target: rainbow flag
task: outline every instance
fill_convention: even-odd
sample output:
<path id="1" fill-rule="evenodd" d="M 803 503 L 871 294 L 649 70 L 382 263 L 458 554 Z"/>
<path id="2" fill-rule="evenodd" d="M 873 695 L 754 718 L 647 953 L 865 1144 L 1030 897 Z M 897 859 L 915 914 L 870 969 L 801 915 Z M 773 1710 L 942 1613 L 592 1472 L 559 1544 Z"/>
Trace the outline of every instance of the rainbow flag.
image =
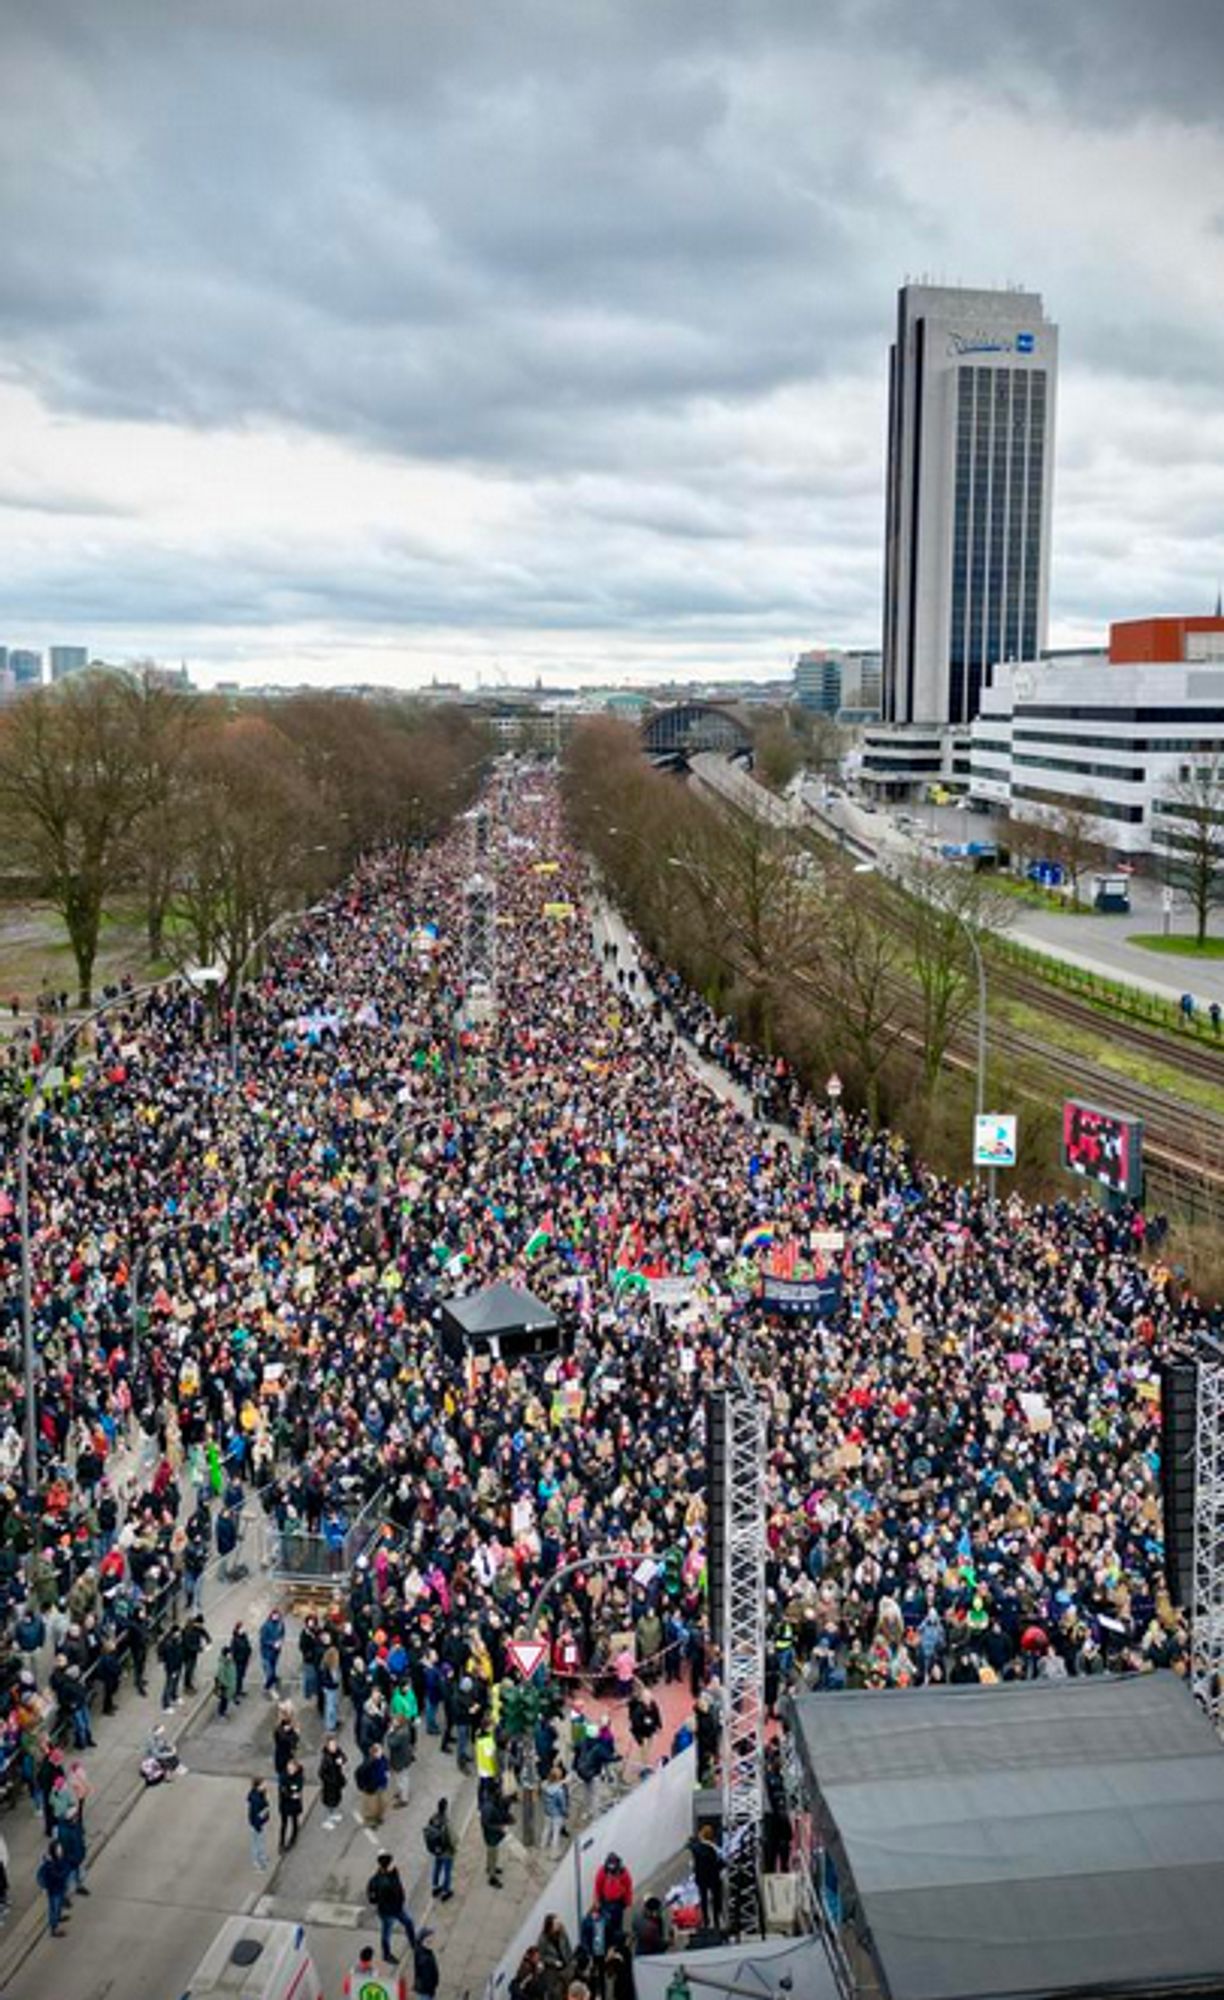
<path id="1" fill-rule="evenodd" d="M 748 1230 L 741 1241 L 741 1254 L 751 1255 L 759 1249 L 772 1244 L 774 1240 L 774 1230 L 769 1223 L 759 1223 Z"/>

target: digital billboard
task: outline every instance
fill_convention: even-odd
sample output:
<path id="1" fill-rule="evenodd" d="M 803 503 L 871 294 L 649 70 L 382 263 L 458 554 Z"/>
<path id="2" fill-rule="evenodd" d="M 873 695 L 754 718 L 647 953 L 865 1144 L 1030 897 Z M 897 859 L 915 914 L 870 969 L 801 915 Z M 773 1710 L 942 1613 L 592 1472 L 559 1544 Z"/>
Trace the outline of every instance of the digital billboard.
<path id="1" fill-rule="evenodd" d="M 1137 1197 L 1142 1191 L 1142 1120 L 1134 1116 L 1097 1107 L 1078 1100 L 1066 1100 L 1063 1107 L 1062 1162 L 1067 1169 L 1118 1194 Z"/>

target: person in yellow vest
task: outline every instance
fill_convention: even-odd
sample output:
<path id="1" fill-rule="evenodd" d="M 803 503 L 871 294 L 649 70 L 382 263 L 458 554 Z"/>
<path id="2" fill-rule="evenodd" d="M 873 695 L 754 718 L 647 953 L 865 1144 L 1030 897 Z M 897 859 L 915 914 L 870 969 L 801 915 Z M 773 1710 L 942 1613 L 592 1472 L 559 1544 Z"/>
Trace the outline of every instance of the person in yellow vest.
<path id="1" fill-rule="evenodd" d="M 499 1774 L 499 1758 L 496 1736 L 491 1721 L 475 1738 L 475 1765 L 478 1782 L 478 1796 L 483 1797 L 486 1791 L 495 1788 Z"/>

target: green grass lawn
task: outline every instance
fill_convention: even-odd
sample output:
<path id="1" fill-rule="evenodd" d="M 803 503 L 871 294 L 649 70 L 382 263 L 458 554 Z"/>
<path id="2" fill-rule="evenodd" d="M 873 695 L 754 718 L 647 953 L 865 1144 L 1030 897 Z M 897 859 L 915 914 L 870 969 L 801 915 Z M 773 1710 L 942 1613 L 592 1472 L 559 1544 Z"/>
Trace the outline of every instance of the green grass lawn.
<path id="1" fill-rule="evenodd" d="M 27 1009 L 46 985 L 54 991 L 67 990 L 74 1005 L 77 992 L 75 963 L 61 917 L 46 902 L 0 903 L 0 1004 L 15 994 Z M 149 965 L 142 912 L 136 898 L 120 899 L 103 917 L 94 972 L 95 990 L 128 974 L 138 981 L 163 974 L 167 964 Z"/>
<path id="2" fill-rule="evenodd" d="M 1153 952 L 1180 957 L 1204 959 L 1215 959 L 1224 958 L 1224 938 L 1208 937 L 1200 945 L 1195 938 L 1184 935 L 1134 934 L 1129 936 L 1127 942 Z"/>
<path id="3" fill-rule="evenodd" d="M 982 880 L 988 882 L 991 889 L 1031 907 L 1060 914 L 1093 914 L 1091 907 L 1082 903 L 1073 907 L 1068 897 L 1025 879 L 1001 871 L 983 875 Z"/>
<path id="4" fill-rule="evenodd" d="M 1078 1055 L 1099 1066 L 1182 1099 L 1186 1104 L 1200 1106 L 1218 1114 L 1224 1111 L 1224 1092 L 1204 1078 L 1188 1075 L 1177 1067 L 1175 1054 L 1166 1063 L 1115 1041 L 1104 1027 L 1100 1035 L 1043 1013 L 1040 1009 L 1019 1001 L 1006 1001 L 998 1011 L 1015 1026 L 1028 1034 L 1039 1034 L 1051 1047 L 1066 1055 Z"/>

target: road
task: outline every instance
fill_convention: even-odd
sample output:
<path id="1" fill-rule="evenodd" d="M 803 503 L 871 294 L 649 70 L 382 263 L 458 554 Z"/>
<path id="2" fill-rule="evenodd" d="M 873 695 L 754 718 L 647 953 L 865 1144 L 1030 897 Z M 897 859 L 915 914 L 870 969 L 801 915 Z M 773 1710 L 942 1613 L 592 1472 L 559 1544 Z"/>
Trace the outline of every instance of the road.
<path id="1" fill-rule="evenodd" d="M 1175 1003 L 1189 990 L 1201 1008 L 1216 1000 L 1224 1007 L 1224 961 L 1165 958 L 1127 942 L 1134 933 L 1161 933 L 1164 924 L 1160 884 L 1137 876 L 1131 886 L 1132 909 L 1129 915 L 1073 914 L 1030 907 L 1018 901 L 1007 934 L 1017 942 L 1100 975 L 1116 979 Z M 880 806 L 867 812 L 860 803 L 845 797 L 823 798 L 823 787 L 809 780 L 804 788 L 802 811 L 794 799 L 781 800 L 765 791 L 743 770 L 710 752 L 693 758 L 694 775 L 713 789 L 760 811 L 779 825 L 821 822 L 835 834 L 843 834 L 856 849 L 899 867 L 932 852 L 939 843 L 998 838 L 998 824 L 988 816 L 924 805 L 904 815 L 910 823 L 898 824 L 899 814 Z M 1186 897 L 1179 892 L 1170 927 L 1175 934 L 1192 935 L 1193 919 Z"/>
<path id="2" fill-rule="evenodd" d="M 257 1568 L 243 1583 L 223 1588 L 210 1577 L 204 1609 L 214 1643 L 201 1664 L 198 1697 L 170 1719 L 186 1769 L 171 1784 L 146 1791 L 137 1769 L 148 1731 L 159 1716 L 160 1673 L 151 1661 L 148 1698 L 125 1686 L 116 1715 L 97 1724 L 98 1748 L 84 1755 L 96 1793 L 88 1808 L 90 1896 L 75 1900 L 64 1938 L 53 1941 L 46 1932 L 45 1901 L 32 1884 L 43 1846 L 40 1821 L 23 1800 L 3 1824 L 12 1864 L 14 1918 L 0 1935 L 0 2000 L 179 2000 L 224 1920 L 248 1912 L 304 1922 L 328 2000 L 336 1996 L 362 1942 L 378 1942 L 364 1892 L 379 1847 L 388 1846 L 401 1867 L 414 1914 L 433 1928 L 448 2000 L 477 1995 L 516 1931 L 524 1909 L 543 1890 L 554 1864 L 511 1834 L 503 1851 L 505 1889 L 487 1885 L 472 1781 L 422 1732 L 408 1807 L 390 1811 L 379 1835 L 366 1830 L 352 1809 L 333 1833 L 324 1830 L 314 1782 L 309 1783 L 299 1844 L 281 1859 L 275 1855 L 276 1815 L 270 1828 L 273 1869 L 260 1875 L 250 1860 L 244 1799 L 253 1773 L 271 1774 L 275 1704 L 260 1695 L 258 1673 L 242 1706 L 220 1721 L 209 1693 L 217 1650 L 237 1617 L 254 1633 L 274 1596 L 272 1581 Z M 452 1903 L 431 1904 L 422 1828 L 441 1796 L 446 1796 L 461 1839 Z M 620 961 L 604 968 L 610 979 L 636 963 L 635 946 L 617 915 L 605 907 L 595 916 L 596 941 L 615 940 Z M 322 1735 L 316 1712 L 298 1703 L 303 1763 L 309 1781 L 315 1778 Z M 656 1690 L 664 1713 L 663 1754 L 691 1701 L 686 1686 Z M 751 1116 L 746 1097 L 725 1075 L 685 1050 L 710 1086 Z M 283 1659 L 288 1693 L 295 1694 L 297 1621 L 291 1617 Z M 622 1750 L 632 1751 L 623 1708 L 608 1703 Z M 349 1714 L 344 1709 L 340 1734 L 355 1765 Z M 256 1518 L 251 1506 L 246 1553 L 255 1560 Z M 588 1713 L 603 1713 L 605 1704 L 584 1693 L 577 1700 Z M 632 1003 L 645 1003 L 645 985 L 640 983 Z"/>
<path id="3" fill-rule="evenodd" d="M 1018 904 L 1007 934 L 1015 941 L 1176 1003 L 1184 992 L 1192 992 L 1201 1007 L 1216 999 L 1224 1006 L 1224 960 L 1194 960 L 1162 957 L 1127 942 L 1134 933 L 1161 933 L 1163 924 L 1161 884 L 1136 876 L 1131 883 L 1132 910 L 1129 914 L 1067 913 Z M 897 826 L 896 815 L 880 807 L 868 814 L 856 803 L 844 798 L 832 800 L 821 810 L 835 828 L 845 828 L 855 839 L 899 862 L 931 852 L 932 843 L 997 838 L 998 827 L 988 816 L 963 813 L 953 808 L 915 808 L 912 827 Z M 1184 895 L 1179 894 L 1171 922 L 1173 932 L 1191 935 L 1193 918 Z"/>

